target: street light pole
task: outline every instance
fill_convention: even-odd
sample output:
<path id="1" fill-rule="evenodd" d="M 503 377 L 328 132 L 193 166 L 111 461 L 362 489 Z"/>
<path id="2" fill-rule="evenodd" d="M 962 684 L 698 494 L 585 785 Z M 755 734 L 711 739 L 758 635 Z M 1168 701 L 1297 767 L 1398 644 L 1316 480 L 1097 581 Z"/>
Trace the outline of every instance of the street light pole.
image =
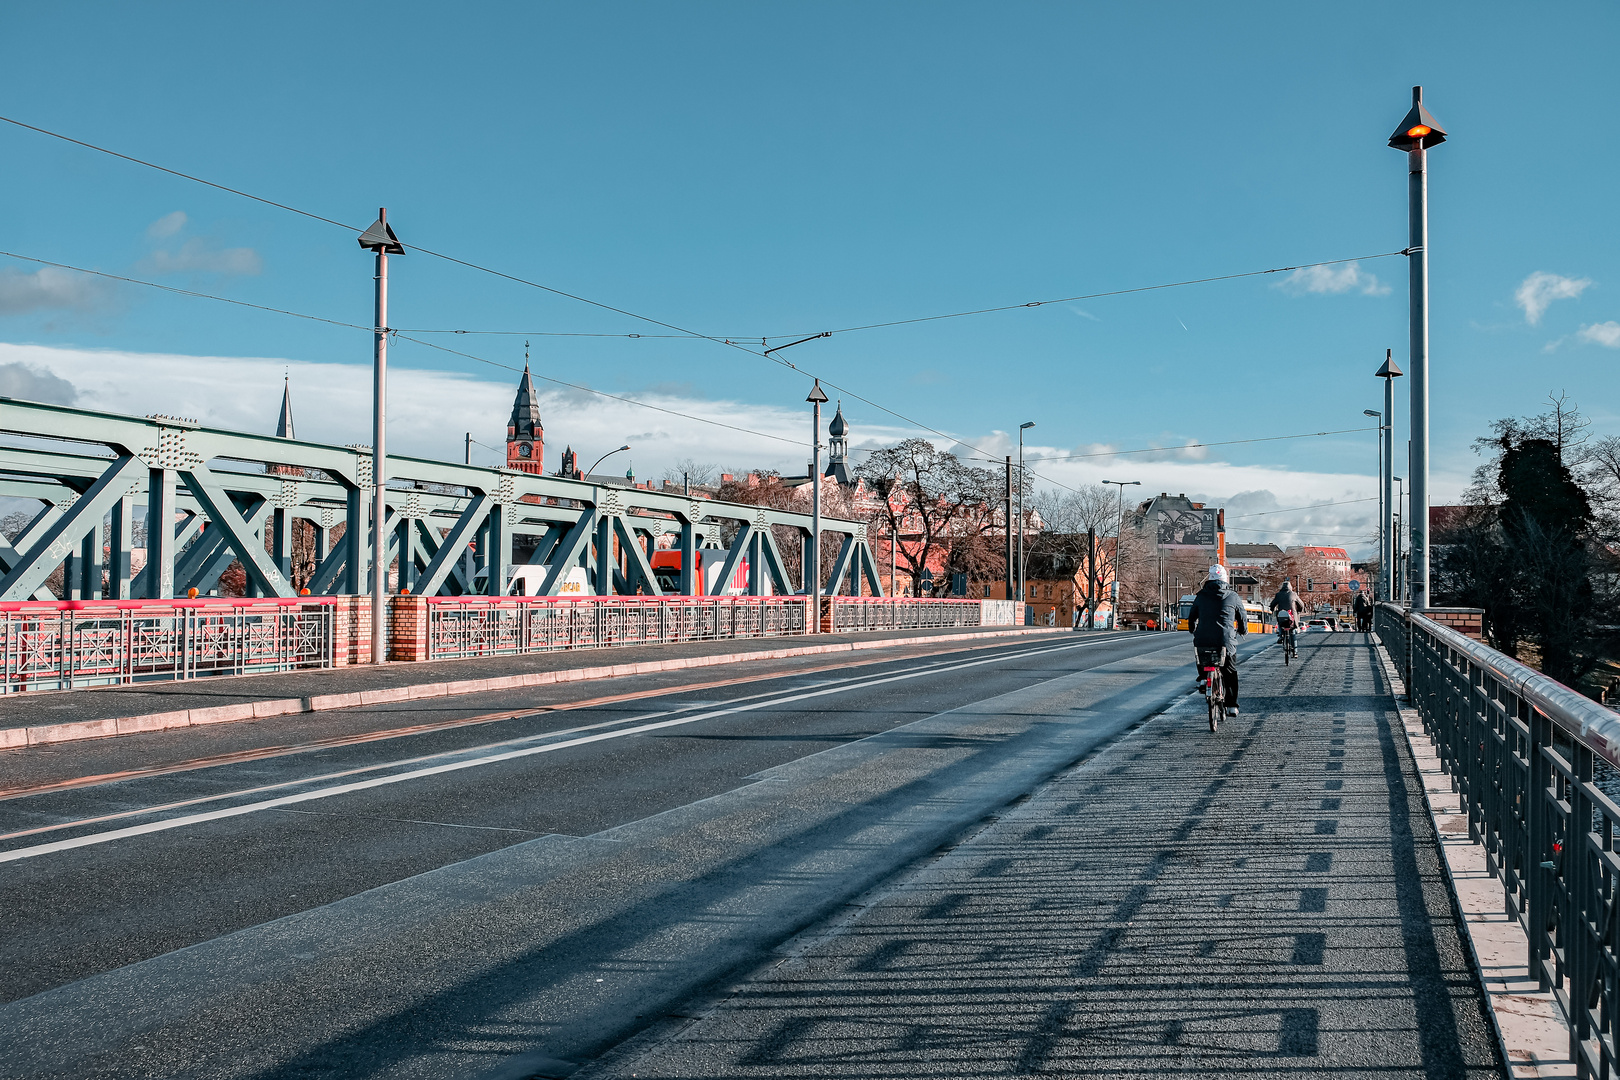
<path id="1" fill-rule="evenodd" d="M 626 451 L 632 448 L 627 444 L 626 444 L 601 456 L 585 473 L 584 475 L 588 481 L 589 476 L 593 474 L 595 469 L 608 457 L 620 452 Z"/>
<path id="2" fill-rule="evenodd" d="M 359 246 L 375 252 L 373 463 L 372 579 L 371 586 L 371 659 L 373 664 L 384 664 L 387 658 L 387 629 L 386 606 L 387 583 L 386 506 L 386 472 L 387 312 L 387 259 L 389 254 L 403 254 L 404 250 L 386 220 L 386 208 L 380 208 L 378 220 L 358 238 Z"/>
<path id="3" fill-rule="evenodd" d="M 1024 431 L 1035 426 L 1035 422 L 1027 422 L 1020 425 L 1019 434 L 1019 470 L 1018 503 L 1017 598 L 1020 604 L 1026 603 L 1026 595 L 1024 539 L 1024 489 L 1028 480 L 1024 468 Z M 1023 620 L 1021 611 L 1018 624 L 1022 625 Z"/>
<path id="4" fill-rule="evenodd" d="M 1412 371 L 1410 418 L 1412 452 L 1410 517 L 1412 574 L 1409 598 L 1414 609 L 1427 608 L 1429 599 L 1429 349 L 1426 150 L 1445 141 L 1446 133 L 1422 105 L 1422 86 L 1412 88 L 1412 107 L 1387 144 L 1408 154 L 1409 196 L 1409 320 L 1409 361 Z"/>
<path id="5" fill-rule="evenodd" d="M 1124 515 L 1123 508 L 1123 486 L 1140 486 L 1140 481 L 1120 482 L 1103 479 L 1102 484 L 1118 486 L 1119 492 L 1119 520 L 1116 535 L 1116 547 L 1114 560 L 1113 589 L 1113 623 L 1115 630 L 1119 629 L 1120 623 L 1119 613 L 1121 588 L 1121 577 Z"/>
<path id="6" fill-rule="evenodd" d="M 1393 513 L 1393 450 L 1392 439 L 1394 402 L 1393 379 L 1404 375 L 1392 358 L 1392 350 L 1386 350 L 1386 360 L 1375 375 L 1384 381 L 1384 405 L 1381 424 L 1381 459 L 1383 463 L 1380 478 L 1381 509 L 1380 524 L 1381 535 L 1380 564 L 1389 568 L 1382 574 L 1381 599 L 1391 602 L 1394 598 L 1393 586 L 1395 571 Z"/>
<path id="7" fill-rule="evenodd" d="M 809 578 L 809 594 L 811 598 L 811 609 L 807 622 L 806 633 L 816 633 L 820 629 L 820 603 L 821 581 L 819 567 L 819 551 L 821 524 L 820 429 L 819 413 L 820 405 L 829 400 L 816 379 L 812 390 L 805 400 L 813 405 L 812 459 L 811 468 L 812 504 L 812 523 L 810 551 L 805 560 L 807 574 Z"/>

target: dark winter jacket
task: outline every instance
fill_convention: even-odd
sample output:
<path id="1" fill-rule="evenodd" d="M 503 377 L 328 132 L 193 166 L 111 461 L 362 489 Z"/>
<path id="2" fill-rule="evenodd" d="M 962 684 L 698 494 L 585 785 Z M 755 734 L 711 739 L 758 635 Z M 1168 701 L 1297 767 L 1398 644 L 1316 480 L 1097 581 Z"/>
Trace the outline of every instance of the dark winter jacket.
<path id="1" fill-rule="evenodd" d="M 1304 613 L 1305 604 L 1290 587 L 1284 587 L 1278 591 L 1270 606 L 1273 612 L 1280 612 L 1284 610 L 1291 610 L 1297 615 Z"/>
<path id="2" fill-rule="evenodd" d="M 1368 613 L 1372 608 L 1372 604 L 1364 593 L 1358 592 L 1353 603 L 1353 609 L 1357 615 Z"/>
<path id="3" fill-rule="evenodd" d="M 1221 647 L 1235 649 L 1238 637 L 1248 633 L 1248 619 L 1242 598 L 1215 581 L 1207 581 L 1193 599 L 1188 624 L 1196 647 L 1210 648 Z"/>

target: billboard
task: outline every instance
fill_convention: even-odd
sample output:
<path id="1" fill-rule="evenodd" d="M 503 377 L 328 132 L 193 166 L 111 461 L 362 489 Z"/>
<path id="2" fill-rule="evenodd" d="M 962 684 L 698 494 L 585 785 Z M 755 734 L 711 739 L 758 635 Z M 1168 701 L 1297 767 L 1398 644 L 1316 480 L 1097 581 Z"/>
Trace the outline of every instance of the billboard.
<path id="1" fill-rule="evenodd" d="M 1160 549 L 1214 549 L 1217 545 L 1217 509 L 1161 509 L 1159 513 L 1157 544 Z"/>

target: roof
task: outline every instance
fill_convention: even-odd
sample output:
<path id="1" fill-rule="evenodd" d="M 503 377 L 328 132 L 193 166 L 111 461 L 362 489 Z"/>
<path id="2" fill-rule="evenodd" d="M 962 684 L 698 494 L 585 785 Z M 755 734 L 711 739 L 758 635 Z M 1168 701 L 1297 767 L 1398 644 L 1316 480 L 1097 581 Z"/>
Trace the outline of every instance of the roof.
<path id="1" fill-rule="evenodd" d="M 828 428 L 829 435 L 836 437 L 846 436 L 848 431 L 848 425 L 842 413 L 840 400 L 835 415 Z"/>
<path id="2" fill-rule="evenodd" d="M 1285 553 L 1277 545 L 1268 543 L 1256 544 L 1248 544 L 1228 543 L 1226 547 L 1227 563 L 1233 563 L 1245 559 L 1281 559 Z"/>
<path id="3" fill-rule="evenodd" d="M 1341 547 L 1303 546 L 1300 550 L 1303 557 L 1308 558 L 1327 559 L 1349 561 L 1349 556 L 1347 550 Z"/>
<path id="4" fill-rule="evenodd" d="M 284 380 L 284 393 L 283 400 L 275 434 L 279 437 L 290 439 L 295 439 L 293 418 L 290 402 L 290 384 L 289 380 Z"/>
<path id="5" fill-rule="evenodd" d="M 508 427 L 513 429 L 513 437 L 524 438 L 533 438 L 536 432 L 543 429 L 534 384 L 527 363 L 520 381 Z"/>

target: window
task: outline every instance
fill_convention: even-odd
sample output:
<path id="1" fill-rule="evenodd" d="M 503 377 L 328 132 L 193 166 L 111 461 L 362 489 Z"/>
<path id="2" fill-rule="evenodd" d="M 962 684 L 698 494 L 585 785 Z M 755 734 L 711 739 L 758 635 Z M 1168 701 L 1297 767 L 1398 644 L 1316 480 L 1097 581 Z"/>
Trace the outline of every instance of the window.
<path id="1" fill-rule="evenodd" d="M 991 594 L 991 585 L 987 583 L 983 588 L 983 594 L 985 598 L 989 598 Z"/>

